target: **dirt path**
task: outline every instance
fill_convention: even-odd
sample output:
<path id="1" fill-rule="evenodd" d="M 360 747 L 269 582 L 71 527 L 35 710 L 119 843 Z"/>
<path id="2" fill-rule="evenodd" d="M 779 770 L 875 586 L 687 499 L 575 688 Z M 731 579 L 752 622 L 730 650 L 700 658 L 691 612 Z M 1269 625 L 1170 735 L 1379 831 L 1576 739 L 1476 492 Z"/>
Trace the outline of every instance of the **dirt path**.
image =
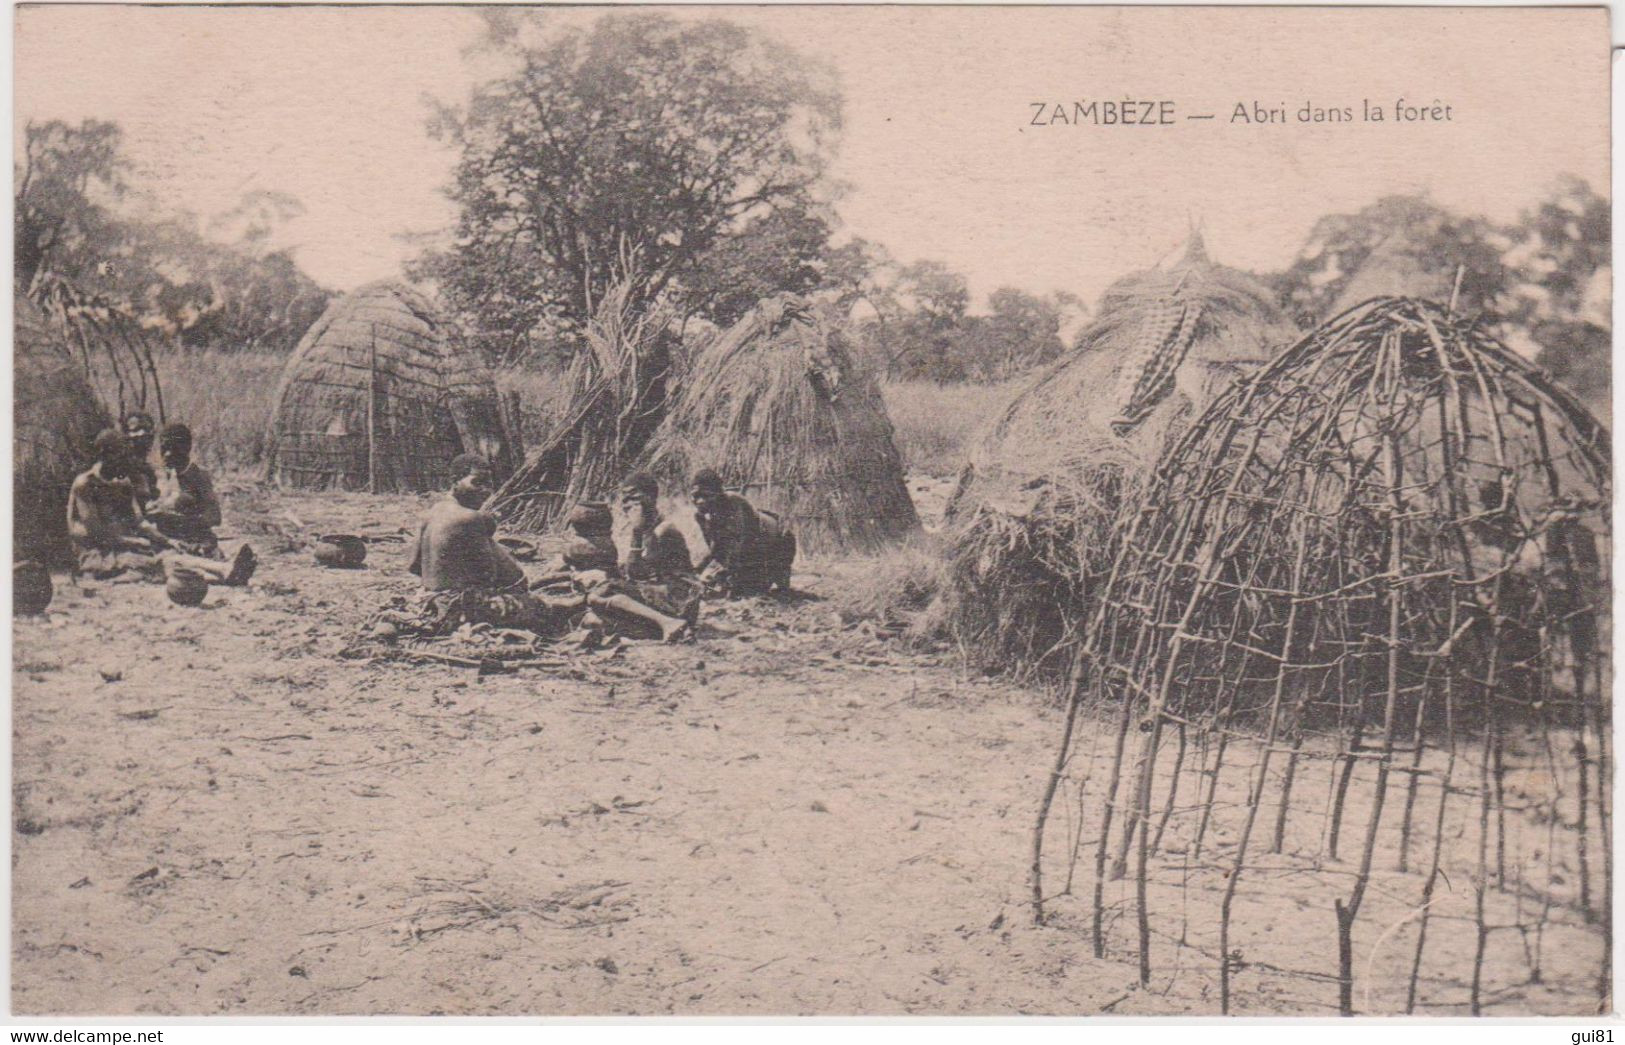
<path id="1" fill-rule="evenodd" d="M 957 1013 L 1133 1011 L 1132 966 L 1087 962 L 1072 936 L 1028 929 L 1022 907 L 1027 834 L 1054 721 L 1027 692 L 959 679 L 945 663 L 864 644 L 818 603 L 745 605 L 710 615 L 697 643 L 677 649 L 643 646 L 587 662 L 579 679 L 347 661 L 335 657 L 374 604 L 407 586 L 404 544 L 374 545 L 367 571 L 323 572 L 275 529 L 374 531 L 414 505 L 366 498 L 274 499 L 243 492 L 232 508 L 266 559 L 253 590 L 214 590 L 201 610 L 177 610 L 155 586 L 63 586 L 49 618 L 16 625 L 13 1008 L 24 1013 Z"/>

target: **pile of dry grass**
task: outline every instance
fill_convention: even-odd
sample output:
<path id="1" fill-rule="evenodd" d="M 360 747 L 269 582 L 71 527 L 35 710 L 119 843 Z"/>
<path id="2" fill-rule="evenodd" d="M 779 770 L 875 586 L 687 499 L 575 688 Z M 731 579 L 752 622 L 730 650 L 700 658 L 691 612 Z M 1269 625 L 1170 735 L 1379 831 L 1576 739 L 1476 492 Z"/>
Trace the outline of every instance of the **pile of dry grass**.
<path id="1" fill-rule="evenodd" d="M 32 559 L 52 565 L 64 562 L 68 551 L 65 515 L 69 489 L 76 474 L 91 464 L 91 447 L 97 432 L 113 423 L 87 381 L 76 351 L 30 300 L 17 297 L 14 330 L 14 560 Z"/>
<path id="2" fill-rule="evenodd" d="M 633 314 L 630 280 L 621 280 L 611 287 L 584 330 L 582 350 L 577 352 L 569 369 L 567 406 L 550 433 L 498 490 L 487 505 L 513 529 L 537 533 L 546 531 L 578 502 L 603 498 L 628 472 L 666 416 L 672 342 L 667 311 L 659 306 L 641 315 Z"/>
<path id="3" fill-rule="evenodd" d="M 643 464 L 670 482 L 685 484 L 700 467 L 717 469 L 726 485 L 789 521 L 806 551 L 875 551 L 919 531 L 919 520 L 909 495 L 887 408 L 874 378 L 856 363 L 837 326 L 808 303 L 787 295 L 766 300 L 697 353 Z"/>
<path id="4" fill-rule="evenodd" d="M 1248 275 L 1211 262 L 1195 236 L 1177 264 L 1129 275 L 1106 290 L 1093 323 L 1081 333 L 1074 351 L 1041 373 L 1016 395 L 975 446 L 948 509 L 950 557 L 939 605 L 933 615 L 974 665 L 1025 674 L 1063 671 L 1088 615 L 1092 594 L 1113 557 L 1120 515 L 1137 503 L 1141 487 L 1163 446 L 1211 396 L 1297 336 L 1268 290 Z"/>
<path id="5" fill-rule="evenodd" d="M 443 487 L 452 480 L 448 464 L 460 452 L 479 452 L 490 458 L 501 476 L 511 471 L 518 450 L 492 379 L 474 352 L 426 298 L 402 283 L 387 281 L 367 285 L 333 304 L 305 335 L 289 360 L 278 390 L 266 455 L 268 477 L 297 488 L 338 488 L 398 492 L 426 491 Z"/>

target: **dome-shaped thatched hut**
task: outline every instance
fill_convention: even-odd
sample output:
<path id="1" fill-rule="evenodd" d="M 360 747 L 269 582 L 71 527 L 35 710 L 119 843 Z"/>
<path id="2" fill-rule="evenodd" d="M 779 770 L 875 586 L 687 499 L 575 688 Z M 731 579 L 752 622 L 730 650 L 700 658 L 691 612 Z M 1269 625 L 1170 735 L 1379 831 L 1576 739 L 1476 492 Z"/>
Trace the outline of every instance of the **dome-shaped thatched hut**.
<path id="1" fill-rule="evenodd" d="M 59 332 L 26 297 L 18 295 L 14 308 L 14 560 L 32 559 L 50 565 L 62 564 L 67 559 L 66 502 L 74 476 L 91 464 L 91 448 L 96 434 L 113 423 L 86 380 L 82 365 Z"/>
<path id="2" fill-rule="evenodd" d="M 1342 1011 L 1482 1008 L 1536 981 L 1561 1012 L 1608 999 L 1609 587 L 1611 465 L 1608 433 L 1574 398 L 1475 323 L 1428 301 L 1382 297 L 1342 314 L 1215 399 L 1160 459 L 1102 587 L 1050 797 L 1064 773 L 1078 706 L 1111 707 L 1117 715 L 1115 754 L 1093 776 L 1094 929 L 1097 954 L 1118 946 L 1104 910 L 1119 901 L 1139 909 L 1120 945 L 1139 954 L 1142 983 L 1172 944 L 1152 943 L 1153 930 L 1218 958 L 1211 970 L 1224 1008 L 1284 963 L 1320 979 Z M 1286 891 L 1305 909 L 1330 910 L 1320 949 L 1271 937 L 1265 922 Z M 1524 935 L 1494 931 L 1521 921 L 1543 936 L 1554 958 L 1528 975 Z M 1184 931 L 1179 911 L 1210 901 L 1220 918 Z M 1054 859 L 1075 860 L 1079 836 L 1069 834 Z M 1328 877 L 1321 865 L 1342 860 L 1345 874 Z"/>
<path id="3" fill-rule="evenodd" d="M 980 436 L 949 506 L 951 557 L 936 615 L 976 663 L 1021 673 L 1062 667 L 1088 606 L 1088 590 L 1111 558 L 1115 520 L 1169 436 L 1230 381 L 1292 342 L 1299 333 L 1278 308 L 1273 294 L 1250 275 L 1211 262 L 1199 236 L 1193 236 L 1178 263 L 1125 276 L 1104 292 L 1096 318 L 1079 335 L 1073 351 L 1032 379 Z"/>
<path id="4" fill-rule="evenodd" d="M 500 477 L 513 470 L 516 454 L 492 377 L 443 316 L 422 294 L 399 282 L 385 281 L 366 286 L 333 303 L 302 339 L 289 360 L 278 390 L 268 446 L 268 476 L 292 487 L 423 491 L 450 484 L 449 463 L 460 452 L 479 452 L 491 459 Z"/>
<path id="5" fill-rule="evenodd" d="M 746 495 L 756 506 L 776 512 L 794 528 L 801 547 L 809 551 L 843 550 L 874 551 L 918 531 L 920 524 L 908 492 L 887 409 L 875 379 L 857 364 L 838 329 L 808 303 L 789 295 L 766 300 L 699 351 L 691 363 L 643 464 L 682 490 L 696 469 L 716 468 L 729 488 Z"/>

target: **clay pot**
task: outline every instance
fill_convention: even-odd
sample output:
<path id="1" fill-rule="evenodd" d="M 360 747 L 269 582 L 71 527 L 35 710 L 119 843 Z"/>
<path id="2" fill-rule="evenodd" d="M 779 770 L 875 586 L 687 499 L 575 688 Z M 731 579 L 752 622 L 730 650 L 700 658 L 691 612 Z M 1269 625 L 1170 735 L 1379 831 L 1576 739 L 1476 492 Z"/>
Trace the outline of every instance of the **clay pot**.
<path id="1" fill-rule="evenodd" d="M 347 534 L 328 534 L 319 538 L 314 554 L 317 562 L 324 566 L 332 568 L 357 568 L 365 562 L 367 548 L 363 539 L 358 536 Z"/>
<path id="2" fill-rule="evenodd" d="M 14 615 L 36 615 L 44 612 L 52 600 L 54 589 L 48 570 L 38 562 L 27 560 L 14 564 Z"/>
<path id="3" fill-rule="evenodd" d="M 170 570 L 166 583 L 166 592 L 170 600 L 177 605 L 188 607 L 200 606 L 207 594 L 209 585 L 203 576 L 190 570 L 182 569 Z"/>

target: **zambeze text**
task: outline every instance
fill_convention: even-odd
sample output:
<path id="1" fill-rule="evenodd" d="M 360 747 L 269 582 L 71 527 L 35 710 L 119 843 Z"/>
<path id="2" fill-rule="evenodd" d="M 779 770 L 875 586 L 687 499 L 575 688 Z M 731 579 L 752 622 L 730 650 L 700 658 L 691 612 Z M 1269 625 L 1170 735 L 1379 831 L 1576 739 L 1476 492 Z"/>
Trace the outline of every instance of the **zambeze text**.
<path id="1" fill-rule="evenodd" d="M 1143 100 L 1124 99 L 1063 102 L 1029 102 L 1032 112 L 1030 126 L 1077 125 L 1120 126 L 1162 126 L 1175 124 L 1175 103 L 1171 100 Z"/>

